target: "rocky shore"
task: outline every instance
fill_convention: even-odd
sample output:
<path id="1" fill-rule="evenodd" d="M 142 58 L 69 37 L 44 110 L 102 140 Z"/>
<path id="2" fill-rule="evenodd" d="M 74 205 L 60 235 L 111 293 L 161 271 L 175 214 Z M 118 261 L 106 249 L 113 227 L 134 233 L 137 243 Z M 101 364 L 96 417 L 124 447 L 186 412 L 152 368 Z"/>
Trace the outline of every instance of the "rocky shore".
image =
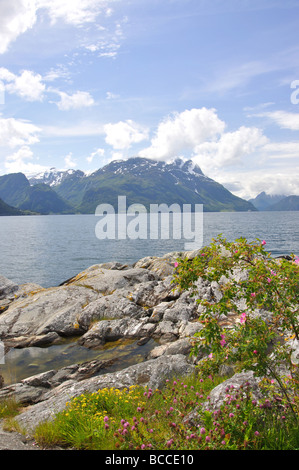
<path id="1" fill-rule="evenodd" d="M 51 419 L 72 398 L 86 392 L 93 392 L 106 387 L 124 388 L 136 384 L 147 385 L 155 389 L 163 386 L 167 378 L 191 373 L 196 371 L 196 360 L 189 355 L 191 347 L 190 338 L 203 327 L 197 320 L 200 306 L 188 291 L 180 293 L 172 282 L 175 261 L 180 257 L 194 258 L 196 252 L 170 253 L 161 258 L 149 257 L 140 260 L 133 265 L 125 265 L 115 262 L 94 265 L 58 286 L 46 289 L 34 284 L 18 285 L 0 275 L 0 339 L 7 353 L 10 348 L 51 347 L 68 338 L 76 338 L 78 345 L 89 349 L 100 348 L 107 343 L 121 339 L 138 340 L 140 347 L 151 339 L 156 340 L 156 346 L 149 352 L 144 361 L 113 373 L 105 371 L 111 364 L 111 360 L 94 360 L 47 371 L 24 379 L 17 383 L 8 385 L 3 382 L 0 391 L 0 400 L 12 396 L 25 407 L 16 419 L 30 434 L 40 422 Z M 198 297 L 218 300 L 219 285 L 198 281 Z M 235 374 L 231 379 L 237 383 L 250 380 L 255 383 L 253 373 Z M 215 390 L 215 402 L 219 402 L 222 388 Z M 227 319 L 233 322 L 235 318 Z"/>

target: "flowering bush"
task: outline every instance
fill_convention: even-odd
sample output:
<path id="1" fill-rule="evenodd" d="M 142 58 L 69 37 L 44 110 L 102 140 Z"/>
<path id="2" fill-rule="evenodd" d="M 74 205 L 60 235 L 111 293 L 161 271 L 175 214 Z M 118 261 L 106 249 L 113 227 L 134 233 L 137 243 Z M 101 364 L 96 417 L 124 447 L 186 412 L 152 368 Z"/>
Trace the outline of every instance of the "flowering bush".
<path id="1" fill-rule="evenodd" d="M 199 319 L 203 326 L 202 330 L 194 336 L 193 347 L 193 354 L 204 353 L 206 357 L 201 364 L 202 370 L 207 373 L 216 372 L 221 364 L 232 364 L 244 370 L 254 370 L 258 375 L 274 377 L 286 394 L 286 391 L 280 377 L 279 369 L 283 363 L 289 368 L 291 374 L 296 372 L 297 364 L 292 364 L 290 340 L 299 338 L 299 314 L 298 307 L 299 293 L 298 258 L 292 255 L 291 260 L 283 259 L 273 259 L 265 249 L 266 242 L 258 240 L 250 243 L 243 238 L 230 242 L 220 236 L 208 246 L 202 249 L 197 257 L 192 260 L 184 259 L 177 261 L 174 281 L 182 290 L 190 289 L 193 295 L 197 295 L 197 284 L 200 279 L 211 283 L 216 281 L 221 293 L 220 298 L 210 300 L 198 298 L 197 302 L 202 305 L 203 311 Z M 230 320 L 230 327 L 223 327 L 224 319 Z"/>

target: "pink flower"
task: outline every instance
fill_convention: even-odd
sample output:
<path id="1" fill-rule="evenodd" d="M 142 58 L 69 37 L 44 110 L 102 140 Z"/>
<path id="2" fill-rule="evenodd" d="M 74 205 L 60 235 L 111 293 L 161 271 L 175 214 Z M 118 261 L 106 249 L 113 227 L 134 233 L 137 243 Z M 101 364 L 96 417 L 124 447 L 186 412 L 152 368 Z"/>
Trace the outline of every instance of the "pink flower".
<path id="1" fill-rule="evenodd" d="M 213 353 L 211 353 L 207 356 L 211 359 L 213 358 Z"/>
<path id="2" fill-rule="evenodd" d="M 171 447 L 171 446 L 174 441 L 173 439 L 169 439 L 171 440 L 167 441 L 166 445 L 168 448 Z"/>
<path id="3" fill-rule="evenodd" d="M 174 265 L 175 268 L 178 267 L 178 262 L 175 262 Z"/>
<path id="4" fill-rule="evenodd" d="M 272 279 L 271 278 L 267 278 L 267 282 L 270 283 L 272 282 Z"/>
<path id="5" fill-rule="evenodd" d="M 106 416 L 104 418 L 104 422 L 108 422 L 109 418 L 110 417 Z"/>
<path id="6" fill-rule="evenodd" d="M 225 339 L 225 335 L 222 334 L 221 337 L 220 345 L 223 347 L 226 343 Z"/>
<path id="7" fill-rule="evenodd" d="M 257 436 L 259 436 L 260 433 L 257 431 L 256 430 L 254 434 Z"/>
<path id="8" fill-rule="evenodd" d="M 266 241 L 264 239 L 262 242 L 262 245 L 266 245 Z"/>
<path id="9" fill-rule="evenodd" d="M 251 293 L 251 297 L 256 297 L 256 293 L 252 292 L 254 293 Z"/>
<path id="10" fill-rule="evenodd" d="M 243 323 L 241 324 L 245 323 L 246 319 L 246 313 L 245 312 L 241 314 L 240 319 L 240 323 Z"/>
<path id="11" fill-rule="evenodd" d="M 204 427 L 203 426 L 200 430 L 200 434 L 205 434 L 206 431 Z"/>
<path id="12" fill-rule="evenodd" d="M 210 442 L 211 439 L 210 436 L 206 436 L 206 442 Z"/>
<path id="13" fill-rule="evenodd" d="M 254 350 L 253 353 L 256 354 L 257 354 L 257 350 Z"/>

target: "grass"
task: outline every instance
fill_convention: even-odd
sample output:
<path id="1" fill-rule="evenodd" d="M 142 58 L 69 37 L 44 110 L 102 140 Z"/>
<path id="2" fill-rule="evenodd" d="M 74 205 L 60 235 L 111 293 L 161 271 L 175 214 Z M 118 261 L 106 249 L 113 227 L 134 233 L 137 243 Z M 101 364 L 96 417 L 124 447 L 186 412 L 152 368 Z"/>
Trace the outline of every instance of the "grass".
<path id="1" fill-rule="evenodd" d="M 14 398 L 7 398 L 9 399 L 1 400 L 0 403 L 0 419 L 4 419 L 11 418 L 15 416 L 19 413 L 20 406 L 16 401 Z"/>
<path id="2" fill-rule="evenodd" d="M 40 424 L 36 429 L 34 438 L 41 448 L 50 448 L 57 445 L 68 448 L 91 450 L 137 450 L 142 449 L 169 450 L 290 450 L 299 449 L 299 426 L 287 403 L 270 382 L 263 382 L 262 387 L 265 397 L 258 403 L 254 400 L 249 384 L 239 390 L 227 389 L 226 400 L 220 410 L 208 411 L 202 405 L 209 402 L 209 392 L 225 378 L 212 378 L 202 379 L 196 375 L 186 378 L 168 381 L 161 390 L 152 390 L 148 387 L 134 386 L 127 389 L 102 389 L 95 393 L 81 395 L 71 400 L 63 411 L 57 414 L 54 421 Z M 191 424 L 186 421 L 187 415 L 196 408 L 198 412 L 196 421 Z M 293 407 L 298 411 L 299 405 L 298 392 L 293 399 Z"/>

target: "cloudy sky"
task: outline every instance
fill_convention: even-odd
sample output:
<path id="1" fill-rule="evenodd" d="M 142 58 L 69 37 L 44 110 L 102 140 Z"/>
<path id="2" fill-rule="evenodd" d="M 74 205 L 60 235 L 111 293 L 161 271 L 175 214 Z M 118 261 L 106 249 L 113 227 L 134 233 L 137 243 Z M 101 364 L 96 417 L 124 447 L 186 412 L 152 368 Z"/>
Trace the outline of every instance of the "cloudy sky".
<path id="1" fill-rule="evenodd" d="M 72 168 L 92 172 L 112 160 L 140 156 L 169 162 L 176 157 L 192 158 L 208 176 L 222 183 L 235 194 L 245 198 L 253 197 L 263 190 L 271 194 L 299 194 L 299 0 L 0 0 L 0 174 L 20 172 L 30 175 L 51 167 L 62 169 Z"/>

